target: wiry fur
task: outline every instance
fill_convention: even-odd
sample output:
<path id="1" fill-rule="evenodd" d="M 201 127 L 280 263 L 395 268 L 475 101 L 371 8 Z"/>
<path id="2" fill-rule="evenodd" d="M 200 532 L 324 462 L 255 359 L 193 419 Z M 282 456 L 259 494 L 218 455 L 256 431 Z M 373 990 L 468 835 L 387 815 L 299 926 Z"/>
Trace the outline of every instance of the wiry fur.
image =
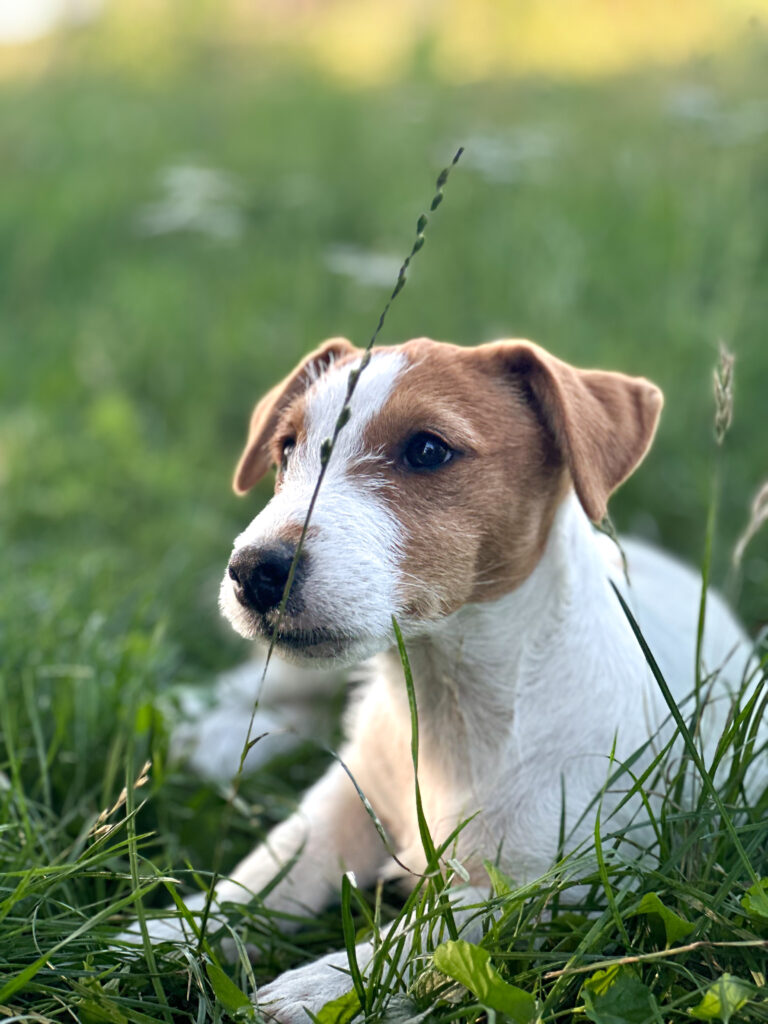
<path id="1" fill-rule="evenodd" d="M 660 393 L 644 380 L 571 368 L 528 342 L 505 342 L 466 351 L 423 339 L 376 353 L 360 379 L 349 424 L 341 434 L 310 528 L 298 606 L 287 611 L 287 628 L 304 640 L 285 651 L 306 661 L 330 656 L 347 660 L 378 651 L 348 715 L 344 761 L 391 834 L 402 861 L 415 872 L 426 866 L 416 820 L 410 744 L 411 722 L 399 659 L 391 649 L 393 613 L 403 624 L 415 680 L 421 737 L 419 775 L 426 816 L 437 844 L 464 818 L 476 815 L 459 836 L 456 853 L 476 887 L 486 882 L 482 859 L 499 857 L 502 868 L 520 883 L 546 870 L 556 856 L 563 795 L 569 847 L 590 836 L 595 821 L 589 808 L 611 771 L 610 752 L 620 762 L 653 738 L 645 759 L 665 740 L 668 713 L 609 582 L 621 585 L 681 702 L 693 688 L 698 579 L 690 570 L 641 544 L 628 544 L 630 587 L 626 586 L 616 551 L 592 527 L 610 493 L 643 457 L 660 410 Z M 271 907 L 315 912 L 332 898 L 344 870 L 353 870 L 361 885 L 396 871 L 347 775 L 337 763 L 305 796 L 299 809 L 217 887 L 217 903 L 244 901 L 262 890 L 290 858 L 296 863 L 266 898 Z M 356 353 L 337 338 L 333 365 L 322 348 L 258 407 L 236 482 L 241 491 L 254 482 L 288 437 L 296 442 L 271 502 L 236 541 L 236 549 L 297 537 L 319 469 L 319 446 L 333 429 Z M 279 1021 L 298 1021 L 350 987 L 339 954 L 277 978 L 258 998 Z M 747 639 L 725 606 L 712 594 L 704 656 L 709 671 L 724 663 L 704 731 L 715 737 L 748 655 Z M 402 460 L 403 443 L 419 430 L 437 432 L 459 453 L 449 464 L 428 473 L 410 473 Z M 225 575 L 220 607 L 236 628 L 247 635 L 266 634 L 274 624 L 243 608 Z M 181 936 L 176 921 L 155 924 L 157 937 Z M 605 793 L 602 817 L 614 812 L 622 794 Z M 628 803 L 611 825 L 625 827 L 637 808 Z M 363 945 L 357 958 L 365 965 L 371 950 Z"/>

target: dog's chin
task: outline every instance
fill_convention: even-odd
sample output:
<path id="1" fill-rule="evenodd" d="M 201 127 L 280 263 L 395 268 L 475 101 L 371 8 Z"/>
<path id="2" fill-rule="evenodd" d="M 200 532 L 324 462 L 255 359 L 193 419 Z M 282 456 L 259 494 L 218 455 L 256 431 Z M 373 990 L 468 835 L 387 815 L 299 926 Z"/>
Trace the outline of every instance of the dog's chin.
<path id="1" fill-rule="evenodd" d="M 341 667 L 365 660 L 388 646 L 388 640 L 376 641 L 370 638 L 363 638 L 347 635 L 323 628 L 299 629 L 284 625 L 276 632 L 271 624 L 260 621 L 253 625 L 248 633 L 238 630 L 244 635 L 270 643 L 274 640 L 274 650 L 283 659 L 300 665 L 321 667 L 327 661 Z"/>
<path id="2" fill-rule="evenodd" d="M 275 640 L 275 650 L 283 659 L 300 665 L 322 667 L 324 663 L 331 662 L 336 666 L 343 667 L 363 661 L 387 646 L 386 642 L 378 643 L 368 640 L 314 631 L 308 633 L 280 631 Z M 271 636 L 262 634 L 264 640 L 270 640 Z"/>

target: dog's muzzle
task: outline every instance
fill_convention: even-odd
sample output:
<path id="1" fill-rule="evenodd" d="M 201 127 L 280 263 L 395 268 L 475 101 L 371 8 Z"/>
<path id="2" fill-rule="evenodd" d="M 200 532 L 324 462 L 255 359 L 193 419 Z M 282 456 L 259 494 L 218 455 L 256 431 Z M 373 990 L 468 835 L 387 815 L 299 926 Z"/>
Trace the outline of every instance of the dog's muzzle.
<path id="1" fill-rule="evenodd" d="M 285 542 L 266 547 L 250 546 L 242 547 L 233 554 L 228 566 L 228 574 L 232 581 L 235 597 L 244 608 L 262 615 L 277 608 L 280 604 L 295 554 L 295 547 Z M 303 555 L 299 563 L 299 568 L 304 560 Z"/>

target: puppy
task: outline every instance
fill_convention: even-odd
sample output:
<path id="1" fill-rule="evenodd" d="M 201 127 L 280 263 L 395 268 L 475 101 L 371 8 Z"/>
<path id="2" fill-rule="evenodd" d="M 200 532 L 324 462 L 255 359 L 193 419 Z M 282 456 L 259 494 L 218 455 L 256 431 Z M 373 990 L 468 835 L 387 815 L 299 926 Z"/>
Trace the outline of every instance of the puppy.
<path id="1" fill-rule="evenodd" d="M 409 706 L 400 659 L 394 649 L 393 616 L 404 634 L 413 671 L 420 727 L 419 779 L 426 818 L 437 846 L 465 819 L 455 853 L 472 885 L 488 884 L 482 860 L 498 858 L 503 871 L 521 884 L 546 871 L 557 856 L 562 813 L 570 849 L 593 834 L 595 813 L 588 810 L 611 772 L 610 754 L 620 763 L 646 744 L 646 764 L 669 735 L 668 712 L 609 581 L 621 586 L 679 702 L 693 691 L 699 580 L 690 570 L 641 543 L 626 542 L 629 586 L 615 547 L 591 525 L 602 520 L 610 493 L 638 466 L 652 441 L 663 402 L 660 391 L 645 379 L 572 367 L 527 341 L 500 341 L 469 349 L 422 339 L 376 350 L 357 380 L 349 419 L 333 450 L 282 618 L 278 610 L 321 465 L 321 447 L 332 432 L 362 353 L 345 339 L 332 339 L 313 352 L 257 405 L 233 484 L 242 495 L 276 465 L 275 496 L 237 539 L 220 591 L 220 609 L 240 634 L 275 641 L 276 652 L 301 667 L 349 664 L 372 658 L 348 714 L 342 759 L 384 824 L 403 864 L 416 873 L 427 868 L 415 810 Z M 216 903 L 243 902 L 262 891 L 286 864 L 294 862 L 265 898 L 270 908 L 312 914 L 334 898 L 345 870 L 367 887 L 394 865 L 348 775 L 337 762 L 304 796 L 300 808 L 217 887 Z M 716 740 L 749 653 L 745 635 L 724 604 L 712 594 L 702 658 L 708 671 L 720 670 L 713 687 L 703 734 Z M 343 953 L 284 974 L 259 993 L 259 1003 L 281 1021 L 299 1021 L 351 987 Z M 601 809 L 615 830 L 629 823 L 635 809 L 607 791 Z M 157 921 L 152 930 L 157 939 L 183 937 L 178 921 Z M 364 970 L 372 951 L 363 943 L 357 957 Z"/>

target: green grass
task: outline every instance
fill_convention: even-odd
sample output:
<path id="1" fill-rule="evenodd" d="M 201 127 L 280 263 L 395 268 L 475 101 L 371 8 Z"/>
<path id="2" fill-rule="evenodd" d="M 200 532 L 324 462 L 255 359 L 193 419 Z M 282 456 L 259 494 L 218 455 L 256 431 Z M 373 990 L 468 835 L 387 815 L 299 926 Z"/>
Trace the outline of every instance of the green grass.
<path id="1" fill-rule="evenodd" d="M 407 285 L 387 320 L 384 342 L 421 334 L 468 343 L 505 335 L 530 336 L 575 363 L 643 373 L 663 386 L 667 402 L 659 436 L 646 463 L 611 503 L 618 529 L 643 532 L 701 563 L 713 466 L 711 371 L 720 336 L 736 353 L 736 413 L 725 444 L 713 578 L 723 584 L 731 545 L 745 523 L 750 497 L 765 476 L 767 133 L 737 136 L 738 114 L 764 95 L 764 53 L 739 52 L 726 60 L 581 86 L 538 80 L 450 87 L 419 73 L 391 86 L 353 93 L 302 71 L 195 48 L 165 76 L 146 79 L 56 63 L 46 76 L 0 86 L 3 174 L 0 192 L 0 499 L 3 569 L 0 587 L 0 768 L 9 778 L 0 800 L 0 1012 L 65 1021 L 221 1020 L 232 997 L 194 956 L 180 962 L 157 951 L 156 971 L 109 948 L 108 940 L 138 886 L 148 907 L 167 905 L 176 879 L 197 888 L 219 853 L 228 868 L 293 807 L 301 788 L 322 770 L 326 755 L 309 749 L 246 780 L 223 835 L 226 795 L 167 763 L 168 722 L 159 699 L 174 684 L 204 682 L 248 653 L 216 618 L 216 586 L 234 537 L 268 493 L 238 503 L 228 486 L 252 402 L 318 340 L 339 332 L 366 342 L 387 292 L 329 272 L 323 254 L 336 242 L 403 256 L 437 171 L 463 142 L 468 148 Z M 584 854 L 522 892 L 495 875 L 495 911 L 482 944 L 502 978 L 535 997 L 547 1021 L 605 1009 L 579 972 L 629 954 L 639 960 L 610 990 L 666 1020 L 686 1020 L 713 980 L 727 973 L 756 985 L 738 1019 L 765 1020 L 765 921 L 738 850 L 717 807 L 678 808 L 670 796 L 657 823 L 662 859 L 651 869 L 623 857 L 604 821 L 600 872 Z M 159 198 L 158 172 L 180 162 L 226 169 L 242 183 L 243 234 L 231 244 L 188 232 L 147 238 L 136 229 L 138 210 Z M 336 947 L 369 917 L 353 892 L 295 937 L 285 939 L 259 907 L 246 914 L 250 939 L 264 949 L 258 966 L 225 968 L 242 990 L 309 956 Z M 768 620 L 768 539 L 754 540 L 731 590 L 751 628 Z M 541 125 L 552 134 L 553 155 L 514 163 L 510 181 L 480 167 L 482 155 Z M 742 808 L 736 777 L 723 794 L 744 852 L 758 876 L 767 876 L 765 816 Z M 669 115 L 670 95 L 684 86 L 714 90 L 716 112 L 708 121 Z M 681 945 L 704 942 L 687 953 L 664 953 L 671 917 L 638 911 L 650 892 L 692 926 Z M 430 1007 L 446 981 L 420 959 L 406 979 L 418 1010 Z M 90 830 L 150 756 L 151 778 L 107 819 L 116 829 L 95 838 Z M 436 912 L 437 890 L 425 885 L 405 905 L 420 921 Z M 466 993 L 459 1004 L 439 1003 L 435 1019 L 479 1016 L 478 1001 Z M 384 962 L 364 1001 L 377 1010 L 394 984 Z M 587 896 L 563 911 L 562 894 L 586 873 Z M 401 900 L 385 891 L 383 918 L 401 913 Z"/>

